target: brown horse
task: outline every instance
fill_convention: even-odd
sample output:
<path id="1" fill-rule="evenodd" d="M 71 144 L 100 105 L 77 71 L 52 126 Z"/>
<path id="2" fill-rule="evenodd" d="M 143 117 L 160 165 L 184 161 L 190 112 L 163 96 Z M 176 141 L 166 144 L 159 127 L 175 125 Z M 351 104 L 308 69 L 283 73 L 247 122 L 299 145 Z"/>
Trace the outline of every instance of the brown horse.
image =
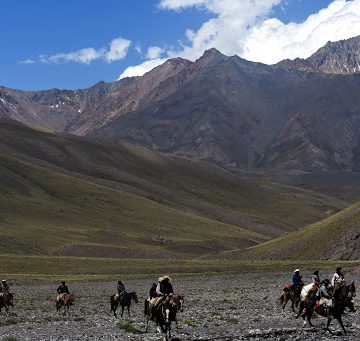
<path id="1" fill-rule="evenodd" d="M 65 315 L 66 313 L 69 314 L 69 307 L 74 304 L 75 300 L 75 296 L 71 294 L 63 294 L 61 298 L 56 300 L 56 309 L 59 314 L 61 309 L 63 306 L 64 310 L 63 314 Z"/>
<path id="2" fill-rule="evenodd" d="M 349 285 L 342 285 L 334 287 L 333 300 L 332 306 L 326 308 L 322 305 L 317 304 L 316 290 L 310 290 L 303 304 L 298 313 L 297 317 L 302 316 L 304 322 L 303 323 L 304 327 L 306 324 L 306 318 L 312 328 L 311 318 L 314 312 L 321 316 L 327 317 L 328 320 L 326 329 L 332 334 L 333 334 L 329 327 L 332 319 L 337 319 L 345 334 L 346 330 L 343 324 L 341 317 L 346 307 L 350 307 L 350 310 L 355 311 L 354 305 L 352 301 L 353 295 L 356 295 L 355 286 L 354 282 Z M 306 310 L 302 313 L 303 308 Z"/>
<path id="3" fill-rule="evenodd" d="M 145 302 L 145 311 L 144 311 L 146 318 L 146 333 L 148 330 L 148 324 L 149 320 L 153 320 L 156 324 L 159 332 L 163 332 L 165 334 L 163 339 L 168 340 L 171 336 L 171 322 L 176 322 L 176 331 L 179 332 L 179 329 L 177 316 L 177 312 L 183 312 L 184 295 L 177 295 L 173 294 L 166 297 L 156 308 L 152 308 L 148 299 Z"/>
<path id="4" fill-rule="evenodd" d="M 6 314 L 9 310 L 9 307 L 12 306 L 13 308 L 13 294 L 11 293 L 4 293 L 0 295 L 0 313 L 2 309 L 4 306 Z"/>
<path id="5" fill-rule="evenodd" d="M 130 316 L 130 310 L 131 302 L 133 299 L 135 303 L 138 303 L 138 300 L 136 292 L 127 292 L 125 291 L 121 296 L 117 295 L 113 295 L 110 297 L 110 301 L 111 307 L 110 313 L 113 311 L 115 317 L 117 317 L 116 311 L 118 307 L 119 303 L 122 309 L 121 313 L 121 317 L 123 317 L 124 309 L 126 307 L 127 307 L 129 318 Z"/>
<path id="6" fill-rule="evenodd" d="M 284 313 L 285 308 L 289 300 L 292 304 L 291 305 L 293 311 L 295 314 L 295 307 L 297 307 L 300 301 L 300 297 L 297 295 L 295 293 L 291 285 L 288 285 L 284 287 L 279 299 L 282 310 L 282 313 Z"/>

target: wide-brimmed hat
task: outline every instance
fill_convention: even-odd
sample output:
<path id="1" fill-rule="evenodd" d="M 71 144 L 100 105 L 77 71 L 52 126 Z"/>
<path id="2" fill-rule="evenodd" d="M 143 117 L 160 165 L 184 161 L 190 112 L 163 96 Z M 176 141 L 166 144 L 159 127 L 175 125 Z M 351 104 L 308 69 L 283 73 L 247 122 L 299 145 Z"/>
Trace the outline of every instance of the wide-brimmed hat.
<path id="1" fill-rule="evenodd" d="M 171 278 L 167 275 L 163 275 L 165 276 L 159 277 L 159 281 L 163 281 L 166 280 L 171 281 Z"/>
<path id="2" fill-rule="evenodd" d="M 5 278 L 4 280 L 3 278 L 2 282 L 6 282 Z"/>
<path id="3" fill-rule="evenodd" d="M 301 271 L 299 269 L 295 269 L 294 272 L 294 273 L 299 272 Z"/>

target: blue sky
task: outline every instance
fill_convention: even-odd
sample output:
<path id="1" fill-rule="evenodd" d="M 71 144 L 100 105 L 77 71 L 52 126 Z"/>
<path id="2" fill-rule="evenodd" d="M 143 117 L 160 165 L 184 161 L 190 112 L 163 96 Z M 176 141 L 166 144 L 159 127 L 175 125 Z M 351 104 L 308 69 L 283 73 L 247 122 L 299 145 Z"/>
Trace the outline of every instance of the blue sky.
<path id="1" fill-rule="evenodd" d="M 101 80 L 112 81 L 121 76 L 139 75 L 169 58 L 178 56 L 194 60 L 206 49 L 214 46 L 227 55 L 238 55 L 247 59 L 270 63 L 286 58 L 306 57 L 329 40 L 343 39 L 360 34 L 360 0 L 209 0 L 0 0 L 0 28 L 2 33 L 0 43 L 0 85 L 27 90 L 32 89 L 66 88 L 71 89 L 88 87 Z M 345 27 L 343 21 L 351 19 L 351 28 Z"/>

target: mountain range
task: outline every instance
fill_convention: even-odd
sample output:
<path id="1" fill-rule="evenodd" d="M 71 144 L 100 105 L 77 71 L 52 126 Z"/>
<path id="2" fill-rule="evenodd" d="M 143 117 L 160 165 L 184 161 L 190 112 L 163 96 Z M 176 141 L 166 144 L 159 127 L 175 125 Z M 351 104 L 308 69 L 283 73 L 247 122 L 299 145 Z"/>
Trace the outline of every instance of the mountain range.
<path id="1" fill-rule="evenodd" d="M 88 89 L 76 90 L 21 91 L 0 87 L 0 117 L 20 121 L 24 124 L 82 136 L 86 135 L 104 139 L 123 139 L 158 151 L 207 160 L 222 165 L 246 168 L 293 169 L 308 171 L 323 170 L 360 170 L 360 100 L 358 96 L 360 89 L 359 63 L 360 36 L 348 40 L 327 44 L 306 60 L 286 60 L 271 66 L 247 61 L 236 56 L 228 57 L 213 49 L 206 51 L 203 56 L 194 62 L 179 58 L 171 59 L 141 77 L 128 78 L 110 83 L 100 82 Z"/>

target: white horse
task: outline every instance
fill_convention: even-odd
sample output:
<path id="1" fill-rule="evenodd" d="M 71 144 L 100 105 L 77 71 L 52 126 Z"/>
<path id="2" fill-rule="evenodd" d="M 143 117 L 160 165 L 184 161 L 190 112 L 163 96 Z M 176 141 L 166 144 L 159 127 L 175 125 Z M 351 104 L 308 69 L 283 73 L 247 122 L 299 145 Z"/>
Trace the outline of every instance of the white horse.
<path id="1" fill-rule="evenodd" d="M 319 286 L 315 283 L 311 283 L 305 286 L 303 286 L 300 297 L 302 302 L 303 301 L 304 301 L 307 295 L 311 288 L 312 289 L 315 285 Z"/>

